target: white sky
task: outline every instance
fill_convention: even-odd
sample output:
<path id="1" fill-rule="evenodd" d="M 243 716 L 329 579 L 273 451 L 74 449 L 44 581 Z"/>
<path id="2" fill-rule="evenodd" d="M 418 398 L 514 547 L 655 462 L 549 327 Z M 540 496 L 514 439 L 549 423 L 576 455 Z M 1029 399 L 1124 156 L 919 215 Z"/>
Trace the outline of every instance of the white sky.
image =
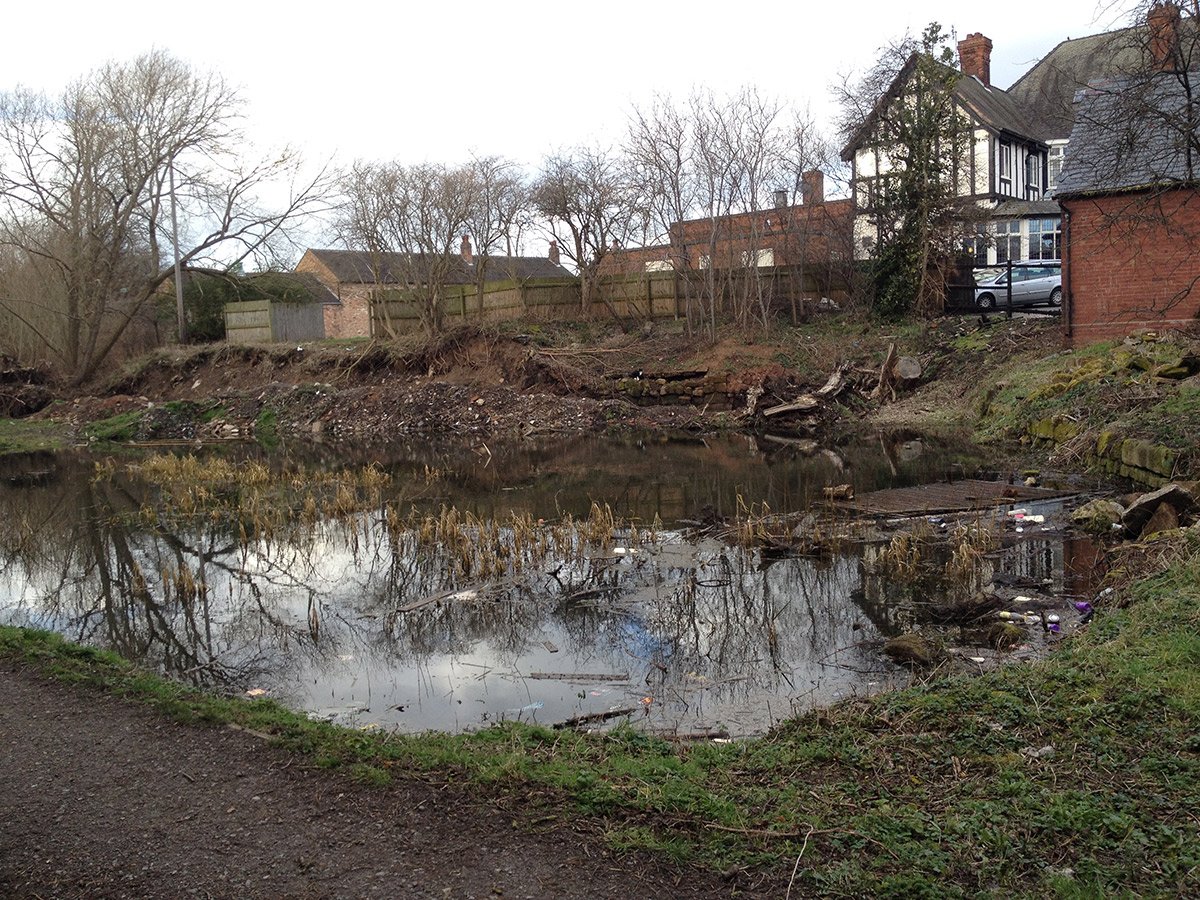
<path id="1" fill-rule="evenodd" d="M 831 135 L 834 113 L 829 90 L 839 74 L 868 67 L 881 45 L 936 20 L 962 37 L 979 30 L 993 40 L 992 81 L 1004 88 L 1059 41 L 1119 26 L 1130 3 L 1062 0 L 1050 4 L 945 2 L 941 0 L 841 3 L 719 3 L 671 0 L 595 3 L 529 1 L 508 2 L 288 2 L 55 2 L 7 4 L 4 20 L 6 45 L 0 57 L 0 90 L 20 85 L 52 91 L 104 61 L 128 59 L 151 48 L 163 48 L 194 65 L 218 71 L 246 97 L 249 138 L 264 147 L 293 143 L 314 159 L 380 159 L 460 161 L 471 151 L 503 155 L 533 167 L 549 150 L 594 140 L 617 143 L 632 105 L 646 103 L 655 91 L 683 95 L 700 84 L 724 93 L 748 83 L 810 111 Z"/>

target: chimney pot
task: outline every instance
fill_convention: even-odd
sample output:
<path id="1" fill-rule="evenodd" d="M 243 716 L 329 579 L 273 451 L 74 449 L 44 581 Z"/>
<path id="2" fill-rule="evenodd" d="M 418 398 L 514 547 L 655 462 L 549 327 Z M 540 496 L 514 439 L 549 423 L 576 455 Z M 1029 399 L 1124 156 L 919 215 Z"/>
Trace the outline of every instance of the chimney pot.
<path id="1" fill-rule="evenodd" d="M 773 201 L 775 209 L 784 209 L 788 204 L 788 191 L 784 189 L 780 189 L 773 192 Z"/>
<path id="2" fill-rule="evenodd" d="M 467 265 L 471 265 L 473 262 L 473 254 L 471 242 L 468 235 L 462 235 L 461 248 L 461 255 L 463 260 Z"/>
<path id="3" fill-rule="evenodd" d="M 958 47 L 961 71 L 964 75 L 976 77 L 985 86 L 990 86 L 990 57 L 993 46 L 992 41 L 981 33 L 977 32 L 969 35 L 958 43 Z"/>
<path id="4" fill-rule="evenodd" d="M 551 240 L 549 244 L 549 250 L 548 257 L 551 262 L 556 265 L 560 265 L 560 251 L 556 240 Z"/>

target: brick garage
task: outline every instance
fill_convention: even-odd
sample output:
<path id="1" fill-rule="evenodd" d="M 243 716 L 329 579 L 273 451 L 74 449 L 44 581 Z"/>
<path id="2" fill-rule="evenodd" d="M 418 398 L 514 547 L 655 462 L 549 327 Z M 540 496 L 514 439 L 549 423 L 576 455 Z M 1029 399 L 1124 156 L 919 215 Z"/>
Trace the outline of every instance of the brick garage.
<path id="1" fill-rule="evenodd" d="M 1152 192 L 1146 191 L 1061 200 L 1068 217 L 1067 244 L 1064 255 L 1064 278 L 1067 295 L 1063 319 L 1067 341 L 1072 347 L 1123 336 L 1141 329 L 1165 330 L 1195 324 L 1200 311 L 1200 214 L 1200 195 L 1195 189 L 1184 188 Z"/>

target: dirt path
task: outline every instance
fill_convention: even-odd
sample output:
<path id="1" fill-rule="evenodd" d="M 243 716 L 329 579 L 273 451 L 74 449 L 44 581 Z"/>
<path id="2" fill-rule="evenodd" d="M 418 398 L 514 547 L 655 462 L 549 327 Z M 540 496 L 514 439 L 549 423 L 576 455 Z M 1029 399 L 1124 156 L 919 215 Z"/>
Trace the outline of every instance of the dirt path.
<path id="1" fill-rule="evenodd" d="M 338 775 L 316 770 L 244 732 L 198 728 L 172 723 L 143 708 L 87 690 L 49 682 L 0 659 L 0 896 L 78 898 L 273 897 L 588 898 L 749 896 L 716 876 L 672 869 L 656 861 L 607 853 L 595 828 L 532 832 L 529 814 L 482 807 L 462 791 L 409 780 L 385 789 L 361 787 Z"/>

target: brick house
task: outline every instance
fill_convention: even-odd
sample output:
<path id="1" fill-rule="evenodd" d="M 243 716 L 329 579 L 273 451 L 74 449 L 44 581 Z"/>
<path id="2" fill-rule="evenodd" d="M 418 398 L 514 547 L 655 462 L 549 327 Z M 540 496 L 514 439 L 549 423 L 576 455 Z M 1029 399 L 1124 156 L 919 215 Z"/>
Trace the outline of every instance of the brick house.
<path id="1" fill-rule="evenodd" d="M 328 289 L 334 299 L 324 305 L 326 338 L 371 337 L 370 303 L 383 287 L 405 285 L 407 272 L 412 270 L 407 254 L 323 249 L 307 249 L 293 271 L 311 275 Z M 480 260 L 473 254 L 469 238 L 465 235 L 447 283 L 458 285 L 476 284 L 482 272 L 485 283 L 508 280 L 522 281 L 535 278 L 574 278 L 573 274 L 560 264 L 557 247 L 552 244 L 548 257 L 510 256 L 490 256 Z"/>
<path id="2" fill-rule="evenodd" d="M 1076 101 L 1075 120 L 1056 196 L 1065 213 L 1064 294 L 1063 327 L 1068 344 L 1075 345 L 1122 337 L 1138 329 L 1160 330 L 1194 325 L 1200 315 L 1200 164 L 1199 102 L 1193 97 L 1200 84 L 1200 70 L 1188 70 L 1190 53 L 1180 51 L 1179 12 L 1173 6 L 1174 15 L 1159 21 L 1153 33 L 1151 69 L 1141 76 L 1094 82 Z"/>
<path id="3" fill-rule="evenodd" d="M 824 173 L 812 169 L 801 176 L 801 204 L 789 204 L 786 191 L 776 191 L 772 208 L 673 222 L 668 228 L 668 244 L 610 251 L 601 261 L 599 274 L 629 276 L 645 272 L 716 269 L 829 267 L 831 263 L 851 259 L 850 233 L 853 209 L 850 199 L 826 200 L 824 193 Z"/>

